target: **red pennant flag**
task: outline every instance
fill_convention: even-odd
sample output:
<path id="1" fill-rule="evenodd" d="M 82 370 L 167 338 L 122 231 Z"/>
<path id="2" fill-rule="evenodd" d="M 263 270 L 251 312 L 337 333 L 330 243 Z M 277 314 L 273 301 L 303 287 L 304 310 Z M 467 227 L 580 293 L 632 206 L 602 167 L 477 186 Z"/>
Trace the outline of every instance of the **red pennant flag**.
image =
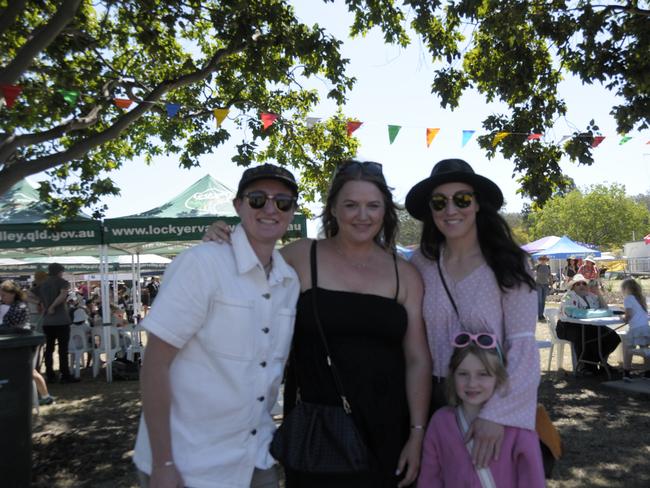
<path id="1" fill-rule="evenodd" d="M 533 133 L 529 135 L 528 135 L 527 139 L 528 141 L 533 140 L 540 140 L 542 135 L 542 134 Z"/>
<path id="2" fill-rule="evenodd" d="M 4 84 L 0 85 L 0 89 L 2 92 L 5 99 L 5 103 L 8 108 L 12 108 L 14 104 L 16 99 L 22 91 L 22 87 L 18 85 Z"/>
<path id="3" fill-rule="evenodd" d="M 595 136 L 593 141 L 591 145 L 592 148 L 596 148 L 605 138 L 605 136 Z"/>
<path id="4" fill-rule="evenodd" d="M 128 109 L 131 105 L 133 101 L 129 99 L 118 98 L 114 98 L 114 102 L 117 107 L 124 109 Z"/>
<path id="5" fill-rule="evenodd" d="M 263 130 L 265 130 L 272 125 L 277 120 L 278 116 L 278 115 L 271 113 L 263 112 L 259 115 L 263 123 Z"/>
<path id="6" fill-rule="evenodd" d="M 350 121 L 346 123 L 347 130 L 347 134 L 349 138 L 363 123 L 364 122 L 356 121 Z"/>

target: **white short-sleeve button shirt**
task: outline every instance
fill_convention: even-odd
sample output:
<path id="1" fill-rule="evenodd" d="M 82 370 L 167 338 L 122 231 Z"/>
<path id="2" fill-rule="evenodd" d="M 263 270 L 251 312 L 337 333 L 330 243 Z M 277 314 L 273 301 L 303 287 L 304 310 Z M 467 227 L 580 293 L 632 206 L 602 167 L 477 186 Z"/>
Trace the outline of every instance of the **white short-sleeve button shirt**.
<path id="1" fill-rule="evenodd" d="M 248 487 L 255 467 L 267 469 L 275 462 L 267 450 L 275 428 L 270 412 L 276 400 L 292 338 L 299 287 L 298 276 L 277 251 L 273 252 L 273 267 L 268 279 L 241 226 L 237 226 L 232 235 L 232 246 L 212 242 L 199 244 L 176 257 L 165 272 L 163 283 L 151 311 L 142 324 L 146 329 L 180 350 L 170 367 L 171 399 L 171 434 L 174 460 L 187 485 L 195 488 Z M 141 417 L 133 460 L 140 470 L 150 474 L 152 461 L 146 425 Z"/>

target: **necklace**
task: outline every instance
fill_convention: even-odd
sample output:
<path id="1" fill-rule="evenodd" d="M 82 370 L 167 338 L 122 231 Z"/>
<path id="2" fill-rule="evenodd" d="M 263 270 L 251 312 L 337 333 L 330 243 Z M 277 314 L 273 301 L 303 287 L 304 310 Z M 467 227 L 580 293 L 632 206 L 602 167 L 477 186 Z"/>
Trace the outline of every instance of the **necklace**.
<path id="1" fill-rule="evenodd" d="M 355 262 L 353 261 L 345 255 L 337 245 L 333 246 L 335 247 L 336 253 L 343 257 L 346 262 L 355 268 L 360 269 L 364 269 L 369 268 L 369 264 L 366 262 L 367 263 Z"/>
<path id="2" fill-rule="evenodd" d="M 267 279 L 270 275 L 270 273 L 272 269 L 273 264 L 273 260 L 272 257 L 271 257 L 268 263 L 263 265 L 263 268 L 265 272 Z"/>

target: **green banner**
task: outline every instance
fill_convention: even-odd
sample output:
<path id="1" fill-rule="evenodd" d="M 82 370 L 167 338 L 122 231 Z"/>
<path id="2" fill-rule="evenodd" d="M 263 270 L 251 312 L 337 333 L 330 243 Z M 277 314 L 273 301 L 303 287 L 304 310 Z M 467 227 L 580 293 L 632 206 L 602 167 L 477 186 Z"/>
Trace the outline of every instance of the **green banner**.
<path id="1" fill-rule="evenodd" d="M 48 227 L 44 224 L 4 224 L 0 226 L 0 248 L 24 248 L 66 246 L 76 246 L 99 245 L 101 241 L 101 226 L 99 222 L 91 221 L 81 221 L 77 222 L 66 222 L 54 229 Z"/>

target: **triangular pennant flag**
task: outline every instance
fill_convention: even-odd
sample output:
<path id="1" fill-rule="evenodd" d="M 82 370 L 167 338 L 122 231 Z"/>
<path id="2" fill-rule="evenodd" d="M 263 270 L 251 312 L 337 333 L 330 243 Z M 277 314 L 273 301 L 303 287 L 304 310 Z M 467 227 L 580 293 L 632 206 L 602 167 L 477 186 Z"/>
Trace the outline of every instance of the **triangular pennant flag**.
<path id="1" fill-rule="evenodd" d="M 227 116 L 229 112 L 229 108 L 215 108 L 217 109 L 213 109 L 213 112 L 215 117 L 217 121 L 217 126 L 220 127 L 222 123 L 225 119 Z"/>
<path id="2" fill-rule="evenodd" d="M 2 84 L 1 83 L 0 88 L 2 92 L 5 99 L 5 103 L 8 108 L 12 108 L 14 104 L 16 99 L 22 91 L 22 87 L 18 85 Z"/>
<path id="3" fill-rule="evenodd" d="M 592 148 L 596 148 L 605 138 L 605 136 L 594 136 L 593 142 L 592 142 L 591 146 Z"/>
<path id="4" fill-rule="evenodd" d="M 462 135 L 462 140 L 461 147 L 464 147 L 467 143 L 472 137 L 475 132 L 474 130 L 463 130 Z"/>
<path id="5" fill-rule="evenodd" d="M 278 115 L 271 113 L 263 112 L 259 115 L 263 123 L 263 130 L 265 130 L 272 125 L 277 120 L 278 116 Z"/>
<path id="6" fill-rule="evenodd" d="M 426 137 L 427 147 L 429 147 L 431 143 L 436 136 L 440 130 L 439 128 L 427 128 L 426 131 Z"/>
<path id="7" fill-rule="evenodd" d="M 350 121 L 346 123 L 347 130 L 347 134 L 349 138 L 363 123 L 364 122 L 356 121 Z"/>
<path id="8" fill-rule="evenodd" d="M 629 140 L 633 138 L 630 136 L 624 135 L 619 142 L 619 145 L 622 145 L 629 141 Z"/>
<path id="9" fill-rule="evenodd" d="M 501 141 L 511 133 L 509 132 L 498 132 L 494 137 L 492 142 L 492 146 L 494 147 Z"/>
<path id="10" fill-rule="evenodd" d="M 306 120 L 306 126 L 307 128 L 311 128 L 315 126 L 314 125 L 321 121 L 321 118 L 317 117 L 307 117 Z"/>
<path id="11" fill-rule="evenodd" d="M 79 93 L 78 91 L 72 90 L 59 89 L 58 91 L 62 96 L 69 106 L 73 107 L 76 103 Z"/>
<path id="12" fill-rule="evenodd" d="M 393 144 L 394 141 L 398 134 L 401 129 L 401 126 L 397 125 L 388 125 L 389 143 Z"/>
<path id="13" fill-rule="evenodd" d="M 130 107 L 133 102 L 132 100 L 128 99 L 118 98 L 114 98 L 114 102 L 116 106 L 120 108 L 127 109 Z"/>
<path id="14" fill-rule="evenodd" d="M 533 133 L 529 135 L 528 134 L 527 139 L 528 141 L 535 140 L 540 140 L 542 135 L 543 134 Z"/>
<path id="15" fill-rule="evenodd" d="M 562 137 L 558 143 L 559 144 L 560 144 L 565 141 L 565 140 L 570 139 L 571 136 L 567 135 L 566 135 L 562 136 Z"/>
<path id="16" fill-rule="evenodd" d="M 165 106 L 166 108 L 167 114 L 169 117 L 173 117 L 177 114 L 180 109 L 180 104 L 172 103 L 167 102 Z"/>

